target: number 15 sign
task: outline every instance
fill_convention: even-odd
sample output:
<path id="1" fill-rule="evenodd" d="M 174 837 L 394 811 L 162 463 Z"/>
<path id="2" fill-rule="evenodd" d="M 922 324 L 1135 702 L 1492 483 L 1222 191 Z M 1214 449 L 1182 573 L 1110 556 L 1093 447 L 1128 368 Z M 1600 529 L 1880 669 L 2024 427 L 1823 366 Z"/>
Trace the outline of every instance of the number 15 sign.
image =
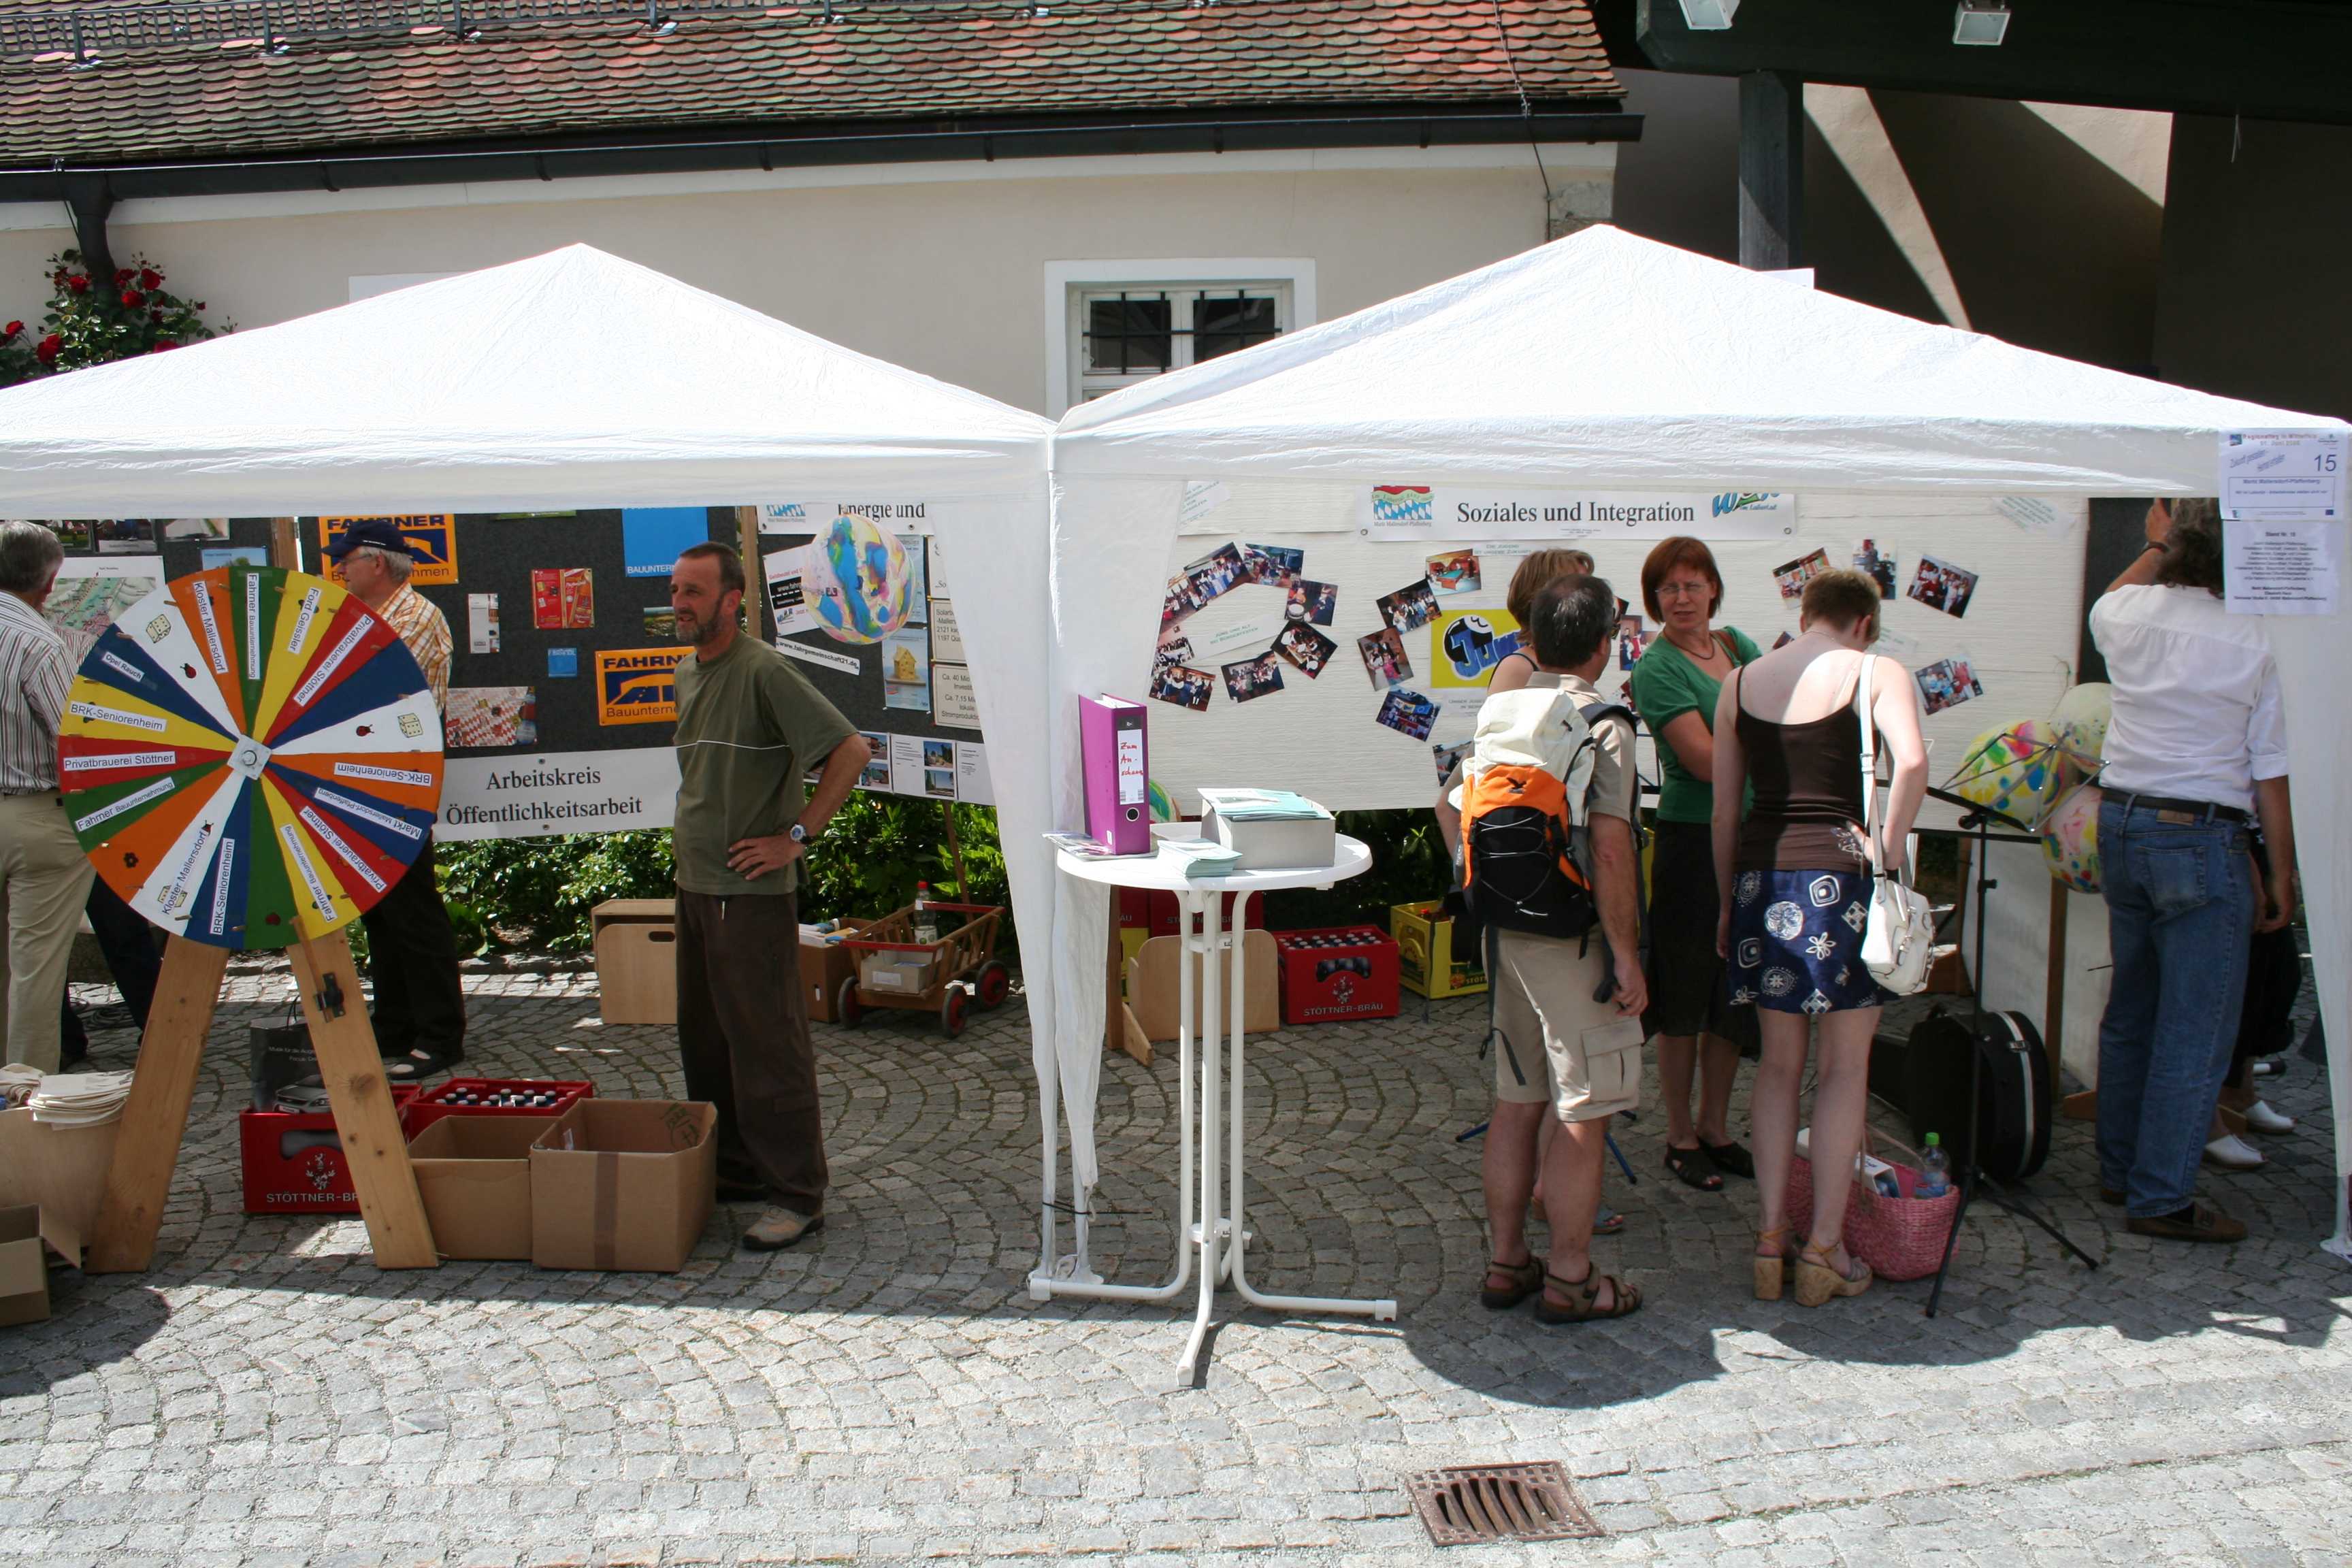
<path id="1" fill-rule="evenodd" d="M 2224 519 L 2255 521 L 2321 521 L 2342 520 L 2346 515 L 2347 434 L 2346 430 L 2227 430 L 2220 436 L 2219 499 Z"/>

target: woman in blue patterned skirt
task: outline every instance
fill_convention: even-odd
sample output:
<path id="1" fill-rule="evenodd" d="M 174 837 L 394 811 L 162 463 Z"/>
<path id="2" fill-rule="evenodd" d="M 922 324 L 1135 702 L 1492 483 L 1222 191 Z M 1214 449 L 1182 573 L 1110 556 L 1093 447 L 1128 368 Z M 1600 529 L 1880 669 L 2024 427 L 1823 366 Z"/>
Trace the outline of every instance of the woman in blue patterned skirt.
<path id="1" fill-rule="evenodd" d="M 1760 1205 L 1754 1278 L 1759 1299 L 1780 1298 L 1789 1249 L 1785 1205 L 1810 1026 L 1820 1024 L 1819 1077 L 1809 1144 L 1815 1177 L 1809 1237 L 1796 1259 L 1797 1300 L 1809 1307 L 1868 1289 L 1871 1270 L 1849 1255 L 1841 1239 L 1852 1170 L 1864 1131 L 1869 1055 L 1884 995 L 1861 959 L 1872 889 L 1862 763 L 1859 683 L 1869 674 L 1869 712 L 1894 769 L 1879 856 L 1887 873 L 1896 873 L 1927 782 L 1919 694 L 1906 669 L 1867 653 L 1879 630 L 1878 586 L 1860 573 L 1837 569 L 1810 580 L 1802 594 L 1800 637 L 1741 668 L 1721 689 L 1715 725 L 1714 849 L 1722 902 L 1717 934 L 1732 1002 L 1757 1005 L 1763 1049 L 1749 1108 Z M 1753 784 L 1753 806 L 1741 822 L 1742 784 Z"/>

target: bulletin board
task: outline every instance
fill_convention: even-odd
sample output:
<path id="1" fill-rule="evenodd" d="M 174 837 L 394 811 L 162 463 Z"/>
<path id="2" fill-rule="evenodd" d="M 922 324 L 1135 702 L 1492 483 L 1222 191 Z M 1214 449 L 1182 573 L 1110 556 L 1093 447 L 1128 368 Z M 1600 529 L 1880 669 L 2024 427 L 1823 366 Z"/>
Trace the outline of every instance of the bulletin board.
<path id="1" fill-rule="evenodd" d="M 1214 566 L 1228 544 L 1249 571 L 1161 630 L 1190 644 L 1175 668 L 1204 672 L 1209 684 L 1139 673 L 1134 697 L 1150 696 L 1150 773 L 1190 813 L 1201 788 L 1279 782 L 1339 810 L 1428 806 L 1435 798 L 1441 747 L 1468 742 L 1494 646 L 1514 630 L 1502 609 L 1512 570 L 1537 541 L 1377 543 L 1360 537 L 1357 494 L 1330 484 L 1258 480 L 1192 487 L 1169 571 L 1171 579 Z M 1765 649 L 1797 628 L 1797 598 L 1780 594 L 1782 576 L 1800 590 L 1807 563 L 1853 566 L 1867 541 L 1892 587 L 1878 651 L 1929 684 L 1930 782 L 1941 783 L 1981 731 L 2050 711 L 2073 679 L 2081 620 L 2086 503 L 2037 499 L 1839 492 L 1801 495 L 1791 537 L 1773 540 L 1709 540 L 1727 588 L 1716 625 L 1739 627 Z M 1303 581 L 1337 587 L 1329 622 L 1314 627 L 1332 644 L 1327 664 L 1315 675 L 1274 647 L 1289 624 L 1290 590 L 1258 581 L 1266 562 Z M 1640 603 L 1640 567 L 1654 540 L 1559 541 L 1586 549 L 1641 623 L 1636 637 L 1656 631 Z M 1397 635 L 1412 674 L 1392 686 L 1369 672 L 1358 639 L 1391 630 L 1383 599 L 1407 620 L 1426 613 L 1436 618 Z M 1278 679 L 1235 701 L 1226 668 L 1270 658 Z M 1599 684 L 1605 695 L 1622 691 L 1629 676 L 1616 652 Z M 1956 814 L 1930 802 L 1921 826 L 1949 826 Z M 1657 780 L 1653 742 L 1640 744 L 1643 777 Z M 1475 555 L 1475 575 L 1449 556 Z"/>

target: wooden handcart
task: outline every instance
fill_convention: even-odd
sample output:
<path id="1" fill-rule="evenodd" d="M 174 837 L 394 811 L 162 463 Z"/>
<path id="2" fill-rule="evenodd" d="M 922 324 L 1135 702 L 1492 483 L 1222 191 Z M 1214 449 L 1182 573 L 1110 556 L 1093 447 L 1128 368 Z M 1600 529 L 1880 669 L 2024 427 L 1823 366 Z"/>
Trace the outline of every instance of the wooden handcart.
<path id="1" fill-rule="evenodd" d="M 911 905 L 873 922 L 839 944 L 859 954 L 856 971 L 843 981 L 836 998 L 835 1019 L 844 1026 L 857 1027 L 868 1009 L 893 1008 L 937 1012 L 941 1026 L 951 1038 L 962 1033 L 973 1005 L 992 1011 L 1010 994 L 1010 968 L 993 956 L 1003 907 L 932 900 L 925 912 L 962 917 L 965 922 L 932 944 L 915 941 L 916 913 Z M 876 990 L 862 984 L 866 955 L 875 953 L 928 954 L 934 961 L 930 985 L 918 993 Z"/>

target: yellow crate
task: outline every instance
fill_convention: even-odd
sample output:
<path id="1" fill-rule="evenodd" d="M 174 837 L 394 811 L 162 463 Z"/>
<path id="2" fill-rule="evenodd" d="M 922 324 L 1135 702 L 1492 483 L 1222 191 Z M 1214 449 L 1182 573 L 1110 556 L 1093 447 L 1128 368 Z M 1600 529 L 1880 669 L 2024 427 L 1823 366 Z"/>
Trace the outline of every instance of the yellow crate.
<path id="1" fill-rule="evenodd" d="M 1125 990 L 1125 979 L 1129 966 L 1135 959 L 1150 933 L 1146 930 L 1139 928 L 1121 928 L 1118 932 L 1121 947 L 1120 973 L 1122 977 L 1122 990 Z"/>
<path id="2" fill-rule="evenodd" d="M 1484 993 L 1489 987 L 1477 952 L 1456 955 L 1454 951 L 1454 924 L 1439 901 L 1393 906 L 1391 912 L 1391 933 L 1399 946 L 1401 983 L 1406 990 L 1435 999 Z"/>

